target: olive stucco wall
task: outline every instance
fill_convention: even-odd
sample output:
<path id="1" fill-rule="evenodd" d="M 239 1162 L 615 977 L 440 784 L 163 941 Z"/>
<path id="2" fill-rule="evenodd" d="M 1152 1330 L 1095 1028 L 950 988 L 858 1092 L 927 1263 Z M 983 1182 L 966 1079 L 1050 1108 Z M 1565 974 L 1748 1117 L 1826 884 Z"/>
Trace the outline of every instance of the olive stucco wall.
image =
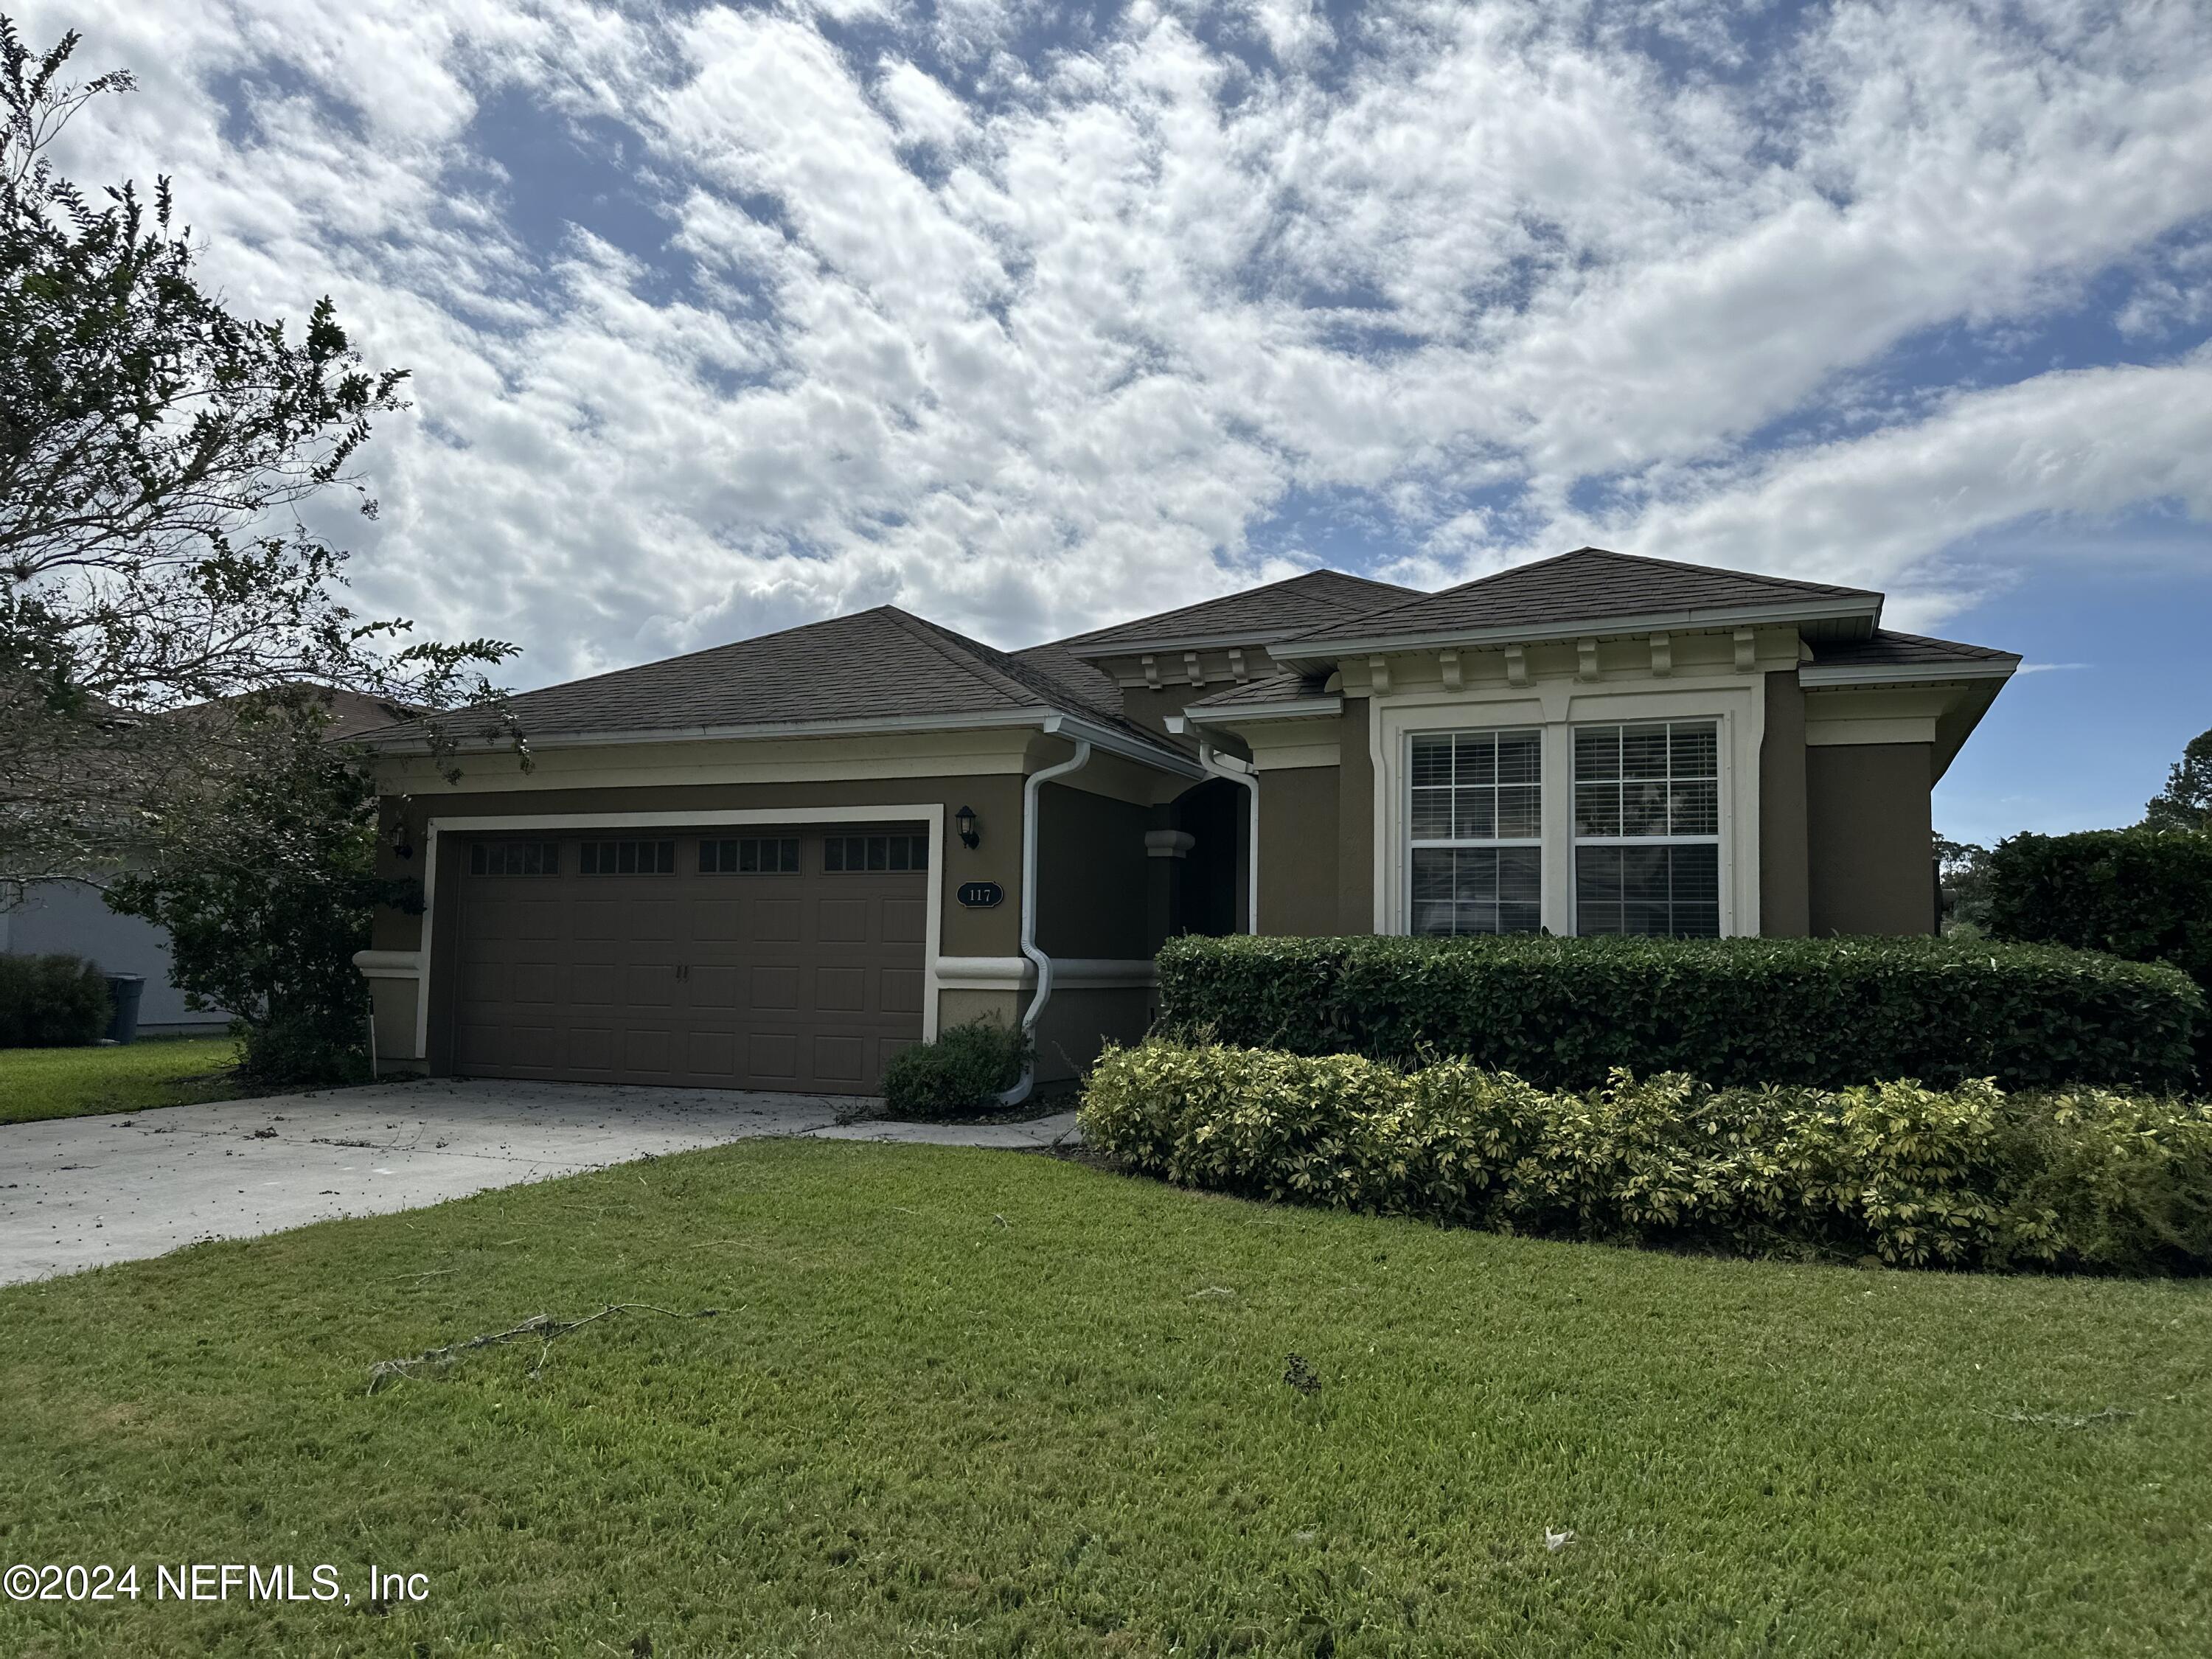
<path id="1" fill-rule="evenodd" d="M 1260 933 L 1278 935 L 1327 935 L 1339 931 L 1340 848 L 1328 829 L 1339 822 L 1340 767 L 1316 766 L 1267 770 L 1260 775 Z"/>
<path id="2" fill-rule="evenodd" d="M 1374 768 L 1369 744 L 1370 702 L 1364 697 L 1347 697 L 1334 725 L 1316 727 L 1316 740 L 1335 739 L 1340 754 L 1338 764 L 1274 769 L 1260 774 L 1261 870 L 1260 933 L 1279 935 L 1366 934 L 1373 932 Z"/>
<path id="3" fill-rule="evenodd" d="M 1809 927 L 1815 937 L 1844 934 L 1925 935 L 1936 931 L 1936 905 L 1931 866 L 1933 744 L 1908 743 L 1811 746 L 1806 751 Z"/>
<path id="4" fill-rule="evenodd" d="M 1140 962 L 1152 955 L 1158 942 L 1150 938 L 1152 869 L 1144 839 L 1153 817 L 1148 808 L 1048 782 L 1039 792 L 1037 943 L 1051 957 Z M 1150 1022 L 1152 992 L 1145 986 L 1056 987 L 1036 1031 L 1037 1081 L 1042 1086 L 1070 1081 L 1095 1058 L 1104 1040 L 1133 1042 L 1142 1036 Z"/>
<path id="5" fill-rule="evenodd" d="M 1081 792 L 1067 786 L 1047 783 L 1040 788 L 1039 891 L 1036 921 L 1038 947 L 1049 955 L 1085 958 L 1139 959 L 1151 956 L 1153 944 L 1147 936 L 1149 861 L 1144 839 L 1152 820 L 1148 808 Z"/>
<path id="6" fill-rule="evenodd" d="M 1802 937 L 1810 930 L 1804 695 L 1795 672 L 1769 672 L 1765 678 L 1765 725 L 1759 769 L 1759 932 L 1767 936 Z"/>

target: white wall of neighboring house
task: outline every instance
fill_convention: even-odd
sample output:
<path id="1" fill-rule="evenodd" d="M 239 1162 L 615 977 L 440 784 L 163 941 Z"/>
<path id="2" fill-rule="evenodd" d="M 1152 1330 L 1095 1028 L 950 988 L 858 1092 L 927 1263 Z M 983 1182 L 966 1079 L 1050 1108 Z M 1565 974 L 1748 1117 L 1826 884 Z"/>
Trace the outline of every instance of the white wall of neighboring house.
<path id="1" fill-rule="evenodd" d="M 182 993 L 169 982 L 170 946 L 165 930 L 140 919 L 109 911 L 99 890 L 79 881 L 51 881 L 34 884 L 21 906 L 0 911 L 0 952 L 25 955 L 64 953 L 90 959 L 106 973 L 141 975 L 146 978 L 138 1025 L 142 1036 L 179 1032 L 219 1032 L 227 1028 L 229 1017 L 222 1012 L 190 1010 Z"/>

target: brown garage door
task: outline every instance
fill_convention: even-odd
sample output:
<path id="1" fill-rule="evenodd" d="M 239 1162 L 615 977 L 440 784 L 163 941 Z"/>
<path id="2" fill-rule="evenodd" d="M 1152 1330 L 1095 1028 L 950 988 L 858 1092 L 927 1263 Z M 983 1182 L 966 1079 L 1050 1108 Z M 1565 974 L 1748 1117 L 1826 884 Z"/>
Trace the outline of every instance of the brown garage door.
<path id="1" fill-rule="evenodd" d="M 475 1075 L 849 1093 L 876 1092 L 888 1056 L 921 1036 L 928 839 L 919 825 L 588 832 L 471 838 L 453 849 L 460 860 L 453 1069 Z"/>

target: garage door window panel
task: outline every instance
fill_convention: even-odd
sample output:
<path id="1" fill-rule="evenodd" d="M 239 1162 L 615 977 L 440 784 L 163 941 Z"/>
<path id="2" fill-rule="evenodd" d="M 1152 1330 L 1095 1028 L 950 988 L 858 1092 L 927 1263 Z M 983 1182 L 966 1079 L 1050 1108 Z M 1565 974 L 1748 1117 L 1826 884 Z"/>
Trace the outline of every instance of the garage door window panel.
<path id="1" fill-rule="evenodd" d="M 624 840 L 582 843 L 580 872 L 586 876 L 634 875 L 672 875 L 676 872 L 674 840 Z"/>
<path id="2" fill-rule="evenodd" d="M 798 836 L 781 836 L 706 840 L 700 843 L 700 870 L 702 874 L 797 874 L 800 869 L 800 842 Z"/>
<path id="3" fill-rule="evenodd" d="M 927 871 L 928 866 L 928 837 L 925 835 L 894 834 L 827 836 L 824 842 L 824 870 L 832 873 L 852 873 Z"/>
<path id="4" fill-rule="evenodd" d="M 472 875 L 485 877 L 556 877 L 559 873 L 559 846 L 558 842 L 500 841 L 474 842 L 470 850 L 470 871 Z"/>

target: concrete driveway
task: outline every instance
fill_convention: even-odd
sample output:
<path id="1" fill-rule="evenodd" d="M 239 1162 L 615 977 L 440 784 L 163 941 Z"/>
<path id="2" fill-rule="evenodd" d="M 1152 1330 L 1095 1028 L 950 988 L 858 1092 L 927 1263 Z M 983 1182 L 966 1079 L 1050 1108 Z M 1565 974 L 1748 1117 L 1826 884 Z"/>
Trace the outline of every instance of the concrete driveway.
<path id="1" fill-rule="evenodd" d="M 1036 1150 L 1073 1134 L 1072 1110 L 1015 1126 L 929 1126 L 867 1121 L 880 1103 L 870 1098 L 477 1080 L 411 1082 L 0 1127 L 0 1285 L 159 1254 L 207 1238 L 252 1237 L 332 1218 L 408 1210 L 481 1191 L 750 1138 L 805 1135 Z"/>

